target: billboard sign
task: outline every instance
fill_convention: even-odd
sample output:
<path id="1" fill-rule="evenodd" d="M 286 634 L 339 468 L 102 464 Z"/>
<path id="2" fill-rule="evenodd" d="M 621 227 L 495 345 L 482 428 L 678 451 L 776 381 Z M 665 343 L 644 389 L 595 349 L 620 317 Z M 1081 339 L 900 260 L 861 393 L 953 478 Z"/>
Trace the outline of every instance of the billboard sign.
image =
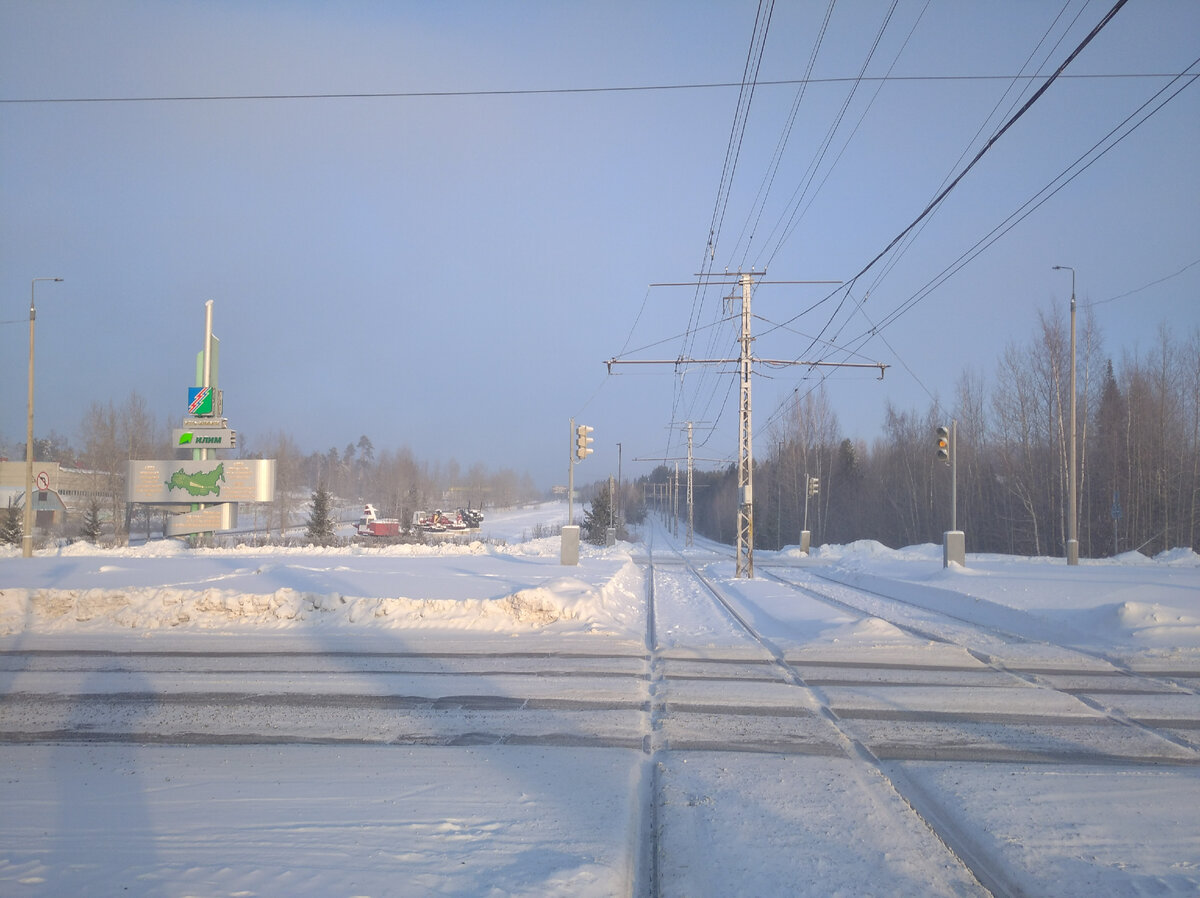
<path id="1" fill-rule="evenodd" d="M 275 498 L 275 459 L 239 459 L 235 460 L 132 460 L 128 462 L 126 501 L 141 503 L 270 502 Z"/>

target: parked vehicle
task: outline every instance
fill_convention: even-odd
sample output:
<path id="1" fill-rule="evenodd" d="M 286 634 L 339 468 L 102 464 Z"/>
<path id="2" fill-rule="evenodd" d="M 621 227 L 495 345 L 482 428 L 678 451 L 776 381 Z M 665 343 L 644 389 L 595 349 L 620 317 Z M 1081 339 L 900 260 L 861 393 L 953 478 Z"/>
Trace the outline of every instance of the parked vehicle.
<path id="1" fill-rule="evenodd" d="M 355 535 L 361 537 L 398 537 L 400 533 L 400 521 L 396 519 L 380 518 L 374 505 L 368 503 L 364 507 L 362 516 L 356 526 Z"/>
<path id="2" fill-rule="evenodd" d="M 439 509 L 432 511 L 416 511 L 413 520 L 413 529 L 423 533 L 431 534 L 444 533 L 458 533 L 479 529 L 483 519 L 483 514 L 481 510 L 459 509 L 453 512 L 448 512 Z"/>

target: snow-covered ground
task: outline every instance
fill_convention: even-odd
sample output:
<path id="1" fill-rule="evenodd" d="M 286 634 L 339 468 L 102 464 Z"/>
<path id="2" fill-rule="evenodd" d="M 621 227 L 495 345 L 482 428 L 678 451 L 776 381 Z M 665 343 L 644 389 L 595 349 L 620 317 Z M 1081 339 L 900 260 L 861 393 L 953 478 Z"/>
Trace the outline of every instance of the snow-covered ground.
<path id="1" fill-rule="evenodd" d="M 562 524 L 564 507 L 554 504 L 489 516 L 479 543 L 427 547 L 187 550 L 173 541 L 108 552 L 79 544 L 21 559 L 18 550 L 0 550 L 0 894 L 289 895 L 627 895 L 654 874 L 661 895 L 982 895 L 967 869 L 974 851 L 1003 872 L 991 887 L 1029 895 L 1195 895 L 1200 886 L 1200 557 L 1182 549 L 1151 559 L 1134 554 L 1067 567 L 1058 559 L 969 554 L 965 568 L 943 569 L 937 545 L 890 550 L 875 543 L 756 553 L 757 579 L 734 581 L 729 549 L 706 544 L 678 550 L 660 529 L 646 535 L 656 558 L 685 555 L 729 595 L 734 609 L 761 639 L 757 643 L 679 567 L 661 566 L 655 585 L 655 660 L 667 668 L 718 661 L 732 673 L 721 680 L 681 677 L 669 684 L 677 701 L 773 702 L 733 671 L 739 659 L 759 664 L 764 643 L 791 665 L 906 665 L 992 676 L 1006 665 L 1082 679 L 1135 670 L 1172 678 L 1172 694 L 1124 695 L 1105 708 L 1098 687 L 1077 687 L 1096 707 L 1074 704 L 1073 692 L 979 688 L 946 693 L 920 686 L 883 693 L 861 684 L 825 687 L 823 702 L 882 729 L 892 714 L 992 715 L 1145 716 L 1175 724 L 1173 742 L 1141 727 L 1092 727 L 1104 756 L 1128 756 L 1130 740 L 1155 744 L 1169 763 L 1077 763 L 898 756 L 872 765 L 845 752 L 676 749 L 647 754 L 636 740 L 659 724 L 682 745 L 706 735 L 640 710 L 655 686 L 646 646 L 645 544 L 583 549 L 578 567 L 560 566 L 558 538 L 526 539 L 539 524 Z M 334 744 L 209 744 L 29 739 L 13 709 L 22 694 L 85 696 L 143 690 L 174 697 L 212 686 L 187 670 L 106 674 L 99 660 L 42 673 L 37 660 L 77 652 L 293 653 L 298 657 L 360 652 L 487 657 L 496 683 L 533 657 L 595 657 L 639 675 L 596 679 L 574 670 L 554 697 L 613 704 L 612 744 Z M 245 671 L 265 694 L 296 688 L 286 676 Z M 836 599 L 855 597 L 859 609 L 797 597 L 796 582 Z M 794 719 L 798 729 L 829 725 L 814 715 Z M 951 852 L 930 828 L 957 832 Z M 303 689 L 321 692 L 321 675 L 309 673 Z M 653 825 L 659 853 L 645 857 Z M 386 692 L 379 675 L 362 689 Z M 464 730 L 478 721 L 457 711 Z"/>

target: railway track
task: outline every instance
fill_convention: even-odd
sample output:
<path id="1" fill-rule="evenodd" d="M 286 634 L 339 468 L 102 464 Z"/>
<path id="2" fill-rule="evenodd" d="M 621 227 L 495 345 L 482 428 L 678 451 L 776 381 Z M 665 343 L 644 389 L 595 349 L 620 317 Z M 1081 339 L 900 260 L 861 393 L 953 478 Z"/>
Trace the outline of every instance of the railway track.
<path id="1" fill-rule="evenodd" d="M 1021 894 L 1000 857 L 957 828 L 943 798 L 910 773 L 912 763 L 939 762 L 1050 764 L 1077 767 L 1100 765 L 1200 767 L 1200 697 L 1194 672 L 1134 670 L 1107 657 L 1064 645 L 1051 646 L 1054 657 L 1072 656 L 1067 664 L 1010 665 L 1003 647 L 1031 641 L 1023 635 L 940 612 L 805 571 L 760 569 L 772 582 L 793 591 L 797 598 L 858 617 L 882 620 L 899 632 L 934 647 L 931 662 L 891 660 L 868 651 L 832 657 L 808 646 L 784 644 L 754 624 L 757 617 L 769 617 L 742 592 L 714 579 L 676 548 L 666 565 L 650 550 L 648 579 L 692 578 L 732 626 L 746 636 L 746 645 L 730 644 L 729 656 L 690 660 L 656 646 L 663 682 L 655 697 L 658 750 L 762 751 L 837 755 L 862 765 L 875 780 L 906 804 L 957 857 L 979 885 L 995 895 Z M 750 691 L 760 700 L 736 708 Z M 734 725 L 739 713 L 755 724 Z M 749 658 L 751 645 L 759 648 L 760 659 Z"/>

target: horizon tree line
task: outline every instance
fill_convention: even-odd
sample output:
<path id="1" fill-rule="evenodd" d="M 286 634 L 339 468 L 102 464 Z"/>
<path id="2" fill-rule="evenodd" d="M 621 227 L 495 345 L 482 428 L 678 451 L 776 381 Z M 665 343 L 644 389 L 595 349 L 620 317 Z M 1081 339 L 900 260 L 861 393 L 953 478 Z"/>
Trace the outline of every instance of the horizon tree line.
<path id="1" fill-rule="evenodd" d="M 800 543 L 806 502 L 813 545 L 871 539 L 892 547 L 939 541 L 950 526 L 950 465 L 935 458 L 935 428 L 957 422 L 957 523 L 971 551 L 1040 556 L 1064 556 L 1068 526 L 1069 412 L 1069 341 L 1066 323 L 1043 313 L 1030 340 L 1009 345 L 998 360 L 991 387 L 980 370 L 962 373 L 950 404 L 933 397 L 925 409 L 902 410 L 888 404 L 880 435 L 870 443 L 841 435 L 834 407 L 820 384 L 797 398 L 767 434 L 768 452 L 755 462 L 755 546 L 771 549 Z M 1132 550 L 1153 554 L 1176 546 L 1200 550 L 1200 327 L 1181 335 L 1162 324 L 1153 347 L 1123 352 L 1117 360 L 1103 354 L 1097 329 L 1089 315 L 1078 343 L 1076 418 L 1079 552 L 1084 557 L 1109 556 Z M 698 533 L 728 544 L 736 540 L 737 483 L 736 464 L 718 471 L 694 471 L 695 527 Z M 663 465 L 643 481 L 663 484 L 675 475 Z M 820 481 L 816 495 L 808 496 L 808 477 Z"/>
<path id="2" fill-rule="evenodd" d="M 355 516 L 364 503 L 374 503 L 381 515 L 410 521 L 414 512 L 429 507 L 508 507 L 543 497 L 530 476 L 507 468 L 492 471 L 479 462 L 464 469 L 455 458 L 431 463 L 417 459 L 409 447 L 378 452 L 367 434 L 343 448 L 304 452 L 288 432 L 270 431 L 257 438 L 239 432 L 239 448 L 230 457 L 276 459 L 276 498 L 253 511 L 264 532 L 283 531 L 304 525 L 313 492 L 323 490 L 329 494 L 333 514 L 340 508 Z M 34 459 L 90 472 L 100 508 L 86 508 L 74 524 L 93 533 L 97 528 L 90 515 L 98 515 L 110 523 L 117 541 L 127 537 L 131 529 L 149 528 L 148 509 L 132 509 L 125 500 L 126 462 L 132 459 L 176 457 L 169 438 L 175 421 L 154 419 L 143 396 L 134 391 L 123 403 L 93 402 L 79 429 L 84 446 L 77 450 L 67 438 L 56 432 L 34 440 Z M 0 454 L 24 460 L 25 444 L 0 445 Z"/>

